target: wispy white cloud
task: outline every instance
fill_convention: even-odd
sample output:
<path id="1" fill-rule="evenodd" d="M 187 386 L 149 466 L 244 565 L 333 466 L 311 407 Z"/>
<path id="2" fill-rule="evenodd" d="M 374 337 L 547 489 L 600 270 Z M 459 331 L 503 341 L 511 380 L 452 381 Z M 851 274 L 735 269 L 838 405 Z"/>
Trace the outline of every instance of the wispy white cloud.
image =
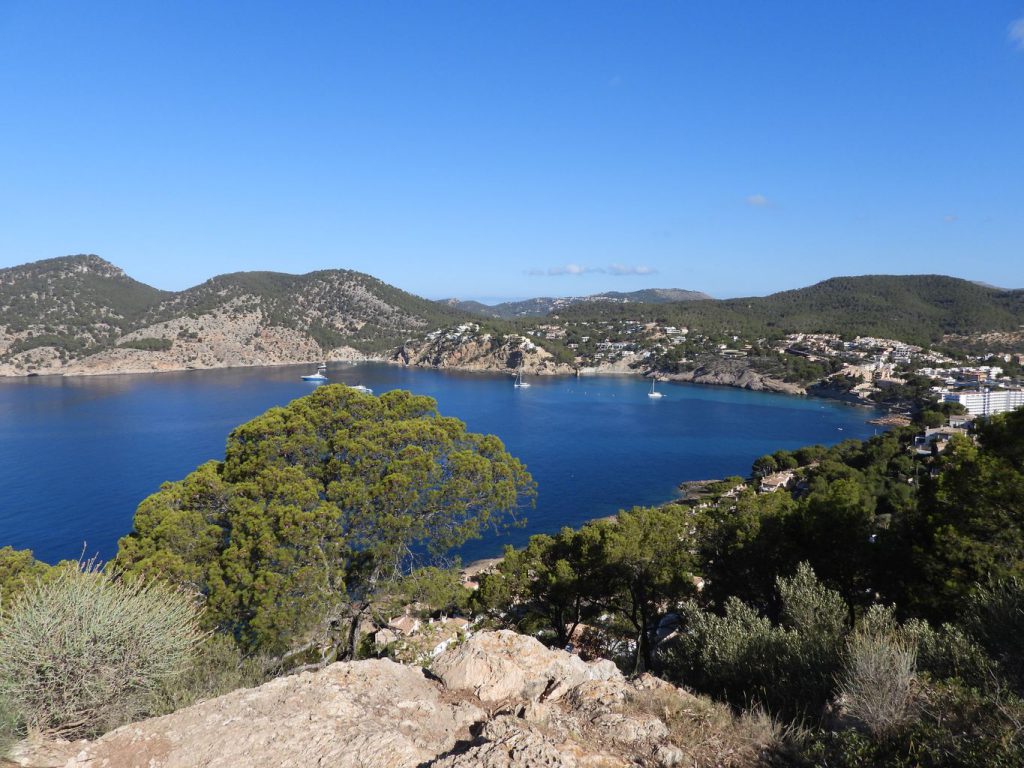
<path id="1" fill-rule="evenodd" d="M 609 273 L 616 276 L 633 275 L 647 275 L 656 274 L 656 270 L 646 265 L 634 265 L 612 264 L 608 269 Z"/>
<path id="2" fill-rule="evenodd" d="M 953 223 L 957 221 L 959 217 L 954 214 L 948 214 L 943 216 L 942 220 L 946 223 Z"/>
<path id="3" fill-rule="evenodd" d="M 612 88 L 617 88 L 621 86 L 624 81 L 622 77 L 618 75 L 614 75 L 608 82 L 608 86 Z"/>
<path id="4" fill-rule="evenodd" d="M 526 274 L 532 276 L 571 276 L 578 277 L 589 274 L 609 274 L 615 276 L 642 275 L 650 275 L 658 273 L 655 269 L 645 265 L 629 265 L 617 263 L 606 267 L 598 267 L 588 266 L 572 263 L 543 269 L 534 268 L 527 270 Z"/>
<path id="5" fill-rule="evenodd" d="M 577 264 L 570 263 L 562 266 L 552 267 L 547 270 L 547 274 L 551 276 L 567 275 L 580 276 L 597 270 Z"/>
<path id="6" fill-rule="evenodd" d="M 753 207 L 767 207 L 771 205 L 771 203 L 767 197 L 761 194 L 751 194 L 746 199 L 746 203 Z"/>
<path id="7" fill-rule="evenodd" d="M 1015 20 L 1009 25 L 1008 34 L 1011 41 L 1015 44 L 1018 49 L 1024 50 L 1024 16 Z"/>

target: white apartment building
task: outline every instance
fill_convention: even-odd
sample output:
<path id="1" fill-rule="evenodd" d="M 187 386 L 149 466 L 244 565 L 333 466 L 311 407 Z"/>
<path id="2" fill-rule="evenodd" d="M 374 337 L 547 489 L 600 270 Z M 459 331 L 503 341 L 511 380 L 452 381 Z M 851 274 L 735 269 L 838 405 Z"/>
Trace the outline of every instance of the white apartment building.
<path id="1" fill-rule="evenodd" d="M 972 416 L 987 416 L 1014 410 L 1024 406 L 1024 390 L 997 389 L 993 390 L 974 390 L 946 393 L 943 397 L 944 402 L 960 402 Z"/>

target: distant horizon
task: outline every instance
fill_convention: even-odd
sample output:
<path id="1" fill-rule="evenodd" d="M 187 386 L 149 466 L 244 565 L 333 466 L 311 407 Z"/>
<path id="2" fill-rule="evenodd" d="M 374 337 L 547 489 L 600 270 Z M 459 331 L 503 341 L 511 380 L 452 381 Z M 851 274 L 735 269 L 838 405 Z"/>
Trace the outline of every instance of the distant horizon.
<path id="1" fill-rule="evenodd" d="M 878 276 L 909 277 L 939 273 L 871 273 L 860 275 L 836 275 L 803 285 L 789 287 L 763 294 L 750 294 L 726 296 L 716 296 L 707 291 L 703 291 L 698 287 L 667 286 L 658 284 L 626 289 L 612 289 L 585 294 L 551 294 L 505 298 L 498 297 L 452 296 L 434 297 L 422 296 L 431 300 L 440 301 L 455 299 L 462 301 L 475 301 L 490 306 L 506 303 L 525 301 L 538 298 L 578 298 L 607 293 L 631 293 L 644 290 L 682 290 L 708 293 L 713 300 L 724 301 L 746 298 L 761 298 L 777 293 L 805 288 L 833 278 Z M 985 287 L 1004 292 L 1014 292 L 1024 289 L 1001 287 L 955 275 L 940 275 L 974 283 Z"/>
<path id="2" fill-rule="evenodd" d="M 1019 0 L 909 4 L 621 2 L 401 4 L 397 7 L 312 0 L 306 3 L 34 3 L 17 0 L 0 5 L 0 143 L 6 150 L 0 197 L 0 267 L 78 251 L 100 252 L 141 281 L 176 291 L 202 281 L 204 275 L 249 269 L 306 272 L 342 264 L 424 296 L 567 296 L 672 284 L 722 297 L 764 295 L 844 274 L 972 272 L 970 279 L 996 285 L 1024 285 L 1024 97 L 1024 4 Z"/>

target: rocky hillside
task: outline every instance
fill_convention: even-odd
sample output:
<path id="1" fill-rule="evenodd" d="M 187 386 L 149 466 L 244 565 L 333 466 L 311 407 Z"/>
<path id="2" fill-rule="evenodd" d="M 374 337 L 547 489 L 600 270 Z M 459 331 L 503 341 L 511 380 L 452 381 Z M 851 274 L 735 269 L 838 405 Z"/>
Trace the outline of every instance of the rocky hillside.
<path id="1" fill-rule="evenodd" d="M 408 341 L 396 349 L 390 357 L 395 362 L 413 366 L 515 373 L 520 368 L 525 374 L 538 375 L 574 373 L 573 365 L 559 361 L 550 353 L 526 337 L 517 334 L 497 335 L 482 331 L 478 324 L 466 323 L 456 327 L 432 332 L 425 339 Z"/>
<path id="2" fill-rule="evenodd" d="M 542 297 L 493 305 L 487 305 L 474 301 L 461 301 L 457 299 L 449 299 L 442 303 L 465 312 L 491 318 L 510 319 L 529 317 L 542 317 L 571 306 L 597 302 L 619 304 L 642 303 L 655 304 L 713 299 L 710 295 L 697 291 L 669 288 L 671 289 L 646 289 L 630 292 L 617 292 L 613 291 L 581 297 Z"/>
<path id="3" fill-rule="evenodd" d="M 725 709 L 650 676 L 628 681 L 609 660 L 587 663 L 567 652 L 547 649 L 535 639 L 506 631 L 479 634 L 435 659 L 429 671 L 384 660 L 337 663 L 321 671 L 277 679 L 255 689 L 240 690 L 168 715 L 119 728 L 92 742 L 54 744 L 24 742 L 13 751 L 17 763 L 24 766 L 147 766 L 151 768 L 323 766 L 338 768 L 504 768 L 538 766 L 551 768 L 651 766 L 752 765 L 771 738 L 770 728 L 748 719 L 734 719 Z"/>
<path id="4" fill-rule="evenodd" d="M 365 274 L 344 270 L 329 270 L 300 275 L 265 272 L 239 273 L 220 276 L 182 292 L 163 292 L 133 280 L 116 267 L 95 256 L 71 256 L 0 270 L 0 375 L 123 372 L 270 364 L 346 358 L 387 351 L 411 336 L 462 320 L 463 313 L 402 291 Z"/>

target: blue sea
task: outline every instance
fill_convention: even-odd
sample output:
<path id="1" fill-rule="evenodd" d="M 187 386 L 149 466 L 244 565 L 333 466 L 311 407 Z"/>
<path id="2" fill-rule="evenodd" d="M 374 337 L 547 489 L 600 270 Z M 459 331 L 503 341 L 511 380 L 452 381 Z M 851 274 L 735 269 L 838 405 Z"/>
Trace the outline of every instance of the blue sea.
<path id="1" fill-rule="evenodd" d="M 687 384 L 659 384 L 665 398 L 648 398 L 649 382 L 630 376 L 528 378 L 531 388 L 515 389 L 509 376 L 399 368 L 383 364 L 333 364 L 328 371 L 330 381 L 370 386 L 377 393 L 399 388 L 436 398 L 441 413 L 463 419 L 471 431 L 496 434 L 525 463 L 538 484 L 538 498 L 524 528 L 470 543 L 460 552 L 465 560 L 498 555 L 505 543 L 522 544 L 532 533 L 551 532 L 626 508 L 671 501 L 681 481 L 748 474 L 752 460 L 773 450 L 870 436 L 877 430 L 865 422 L 876 414 L 869 410 L 818 399 Z M 165 481 L 179 479 L 207 459 L 222 458 L 227 434 L 238 424 L 303 395 L 316 386 L 299 379 L 312 368 L 289 366 L 137 375 L 0 380 L 0 544 L 30 549 L 45 562 L 87 554 L 109 559 L 116 551 L 118 538 L 129 532 L 137 504 Z"/>

